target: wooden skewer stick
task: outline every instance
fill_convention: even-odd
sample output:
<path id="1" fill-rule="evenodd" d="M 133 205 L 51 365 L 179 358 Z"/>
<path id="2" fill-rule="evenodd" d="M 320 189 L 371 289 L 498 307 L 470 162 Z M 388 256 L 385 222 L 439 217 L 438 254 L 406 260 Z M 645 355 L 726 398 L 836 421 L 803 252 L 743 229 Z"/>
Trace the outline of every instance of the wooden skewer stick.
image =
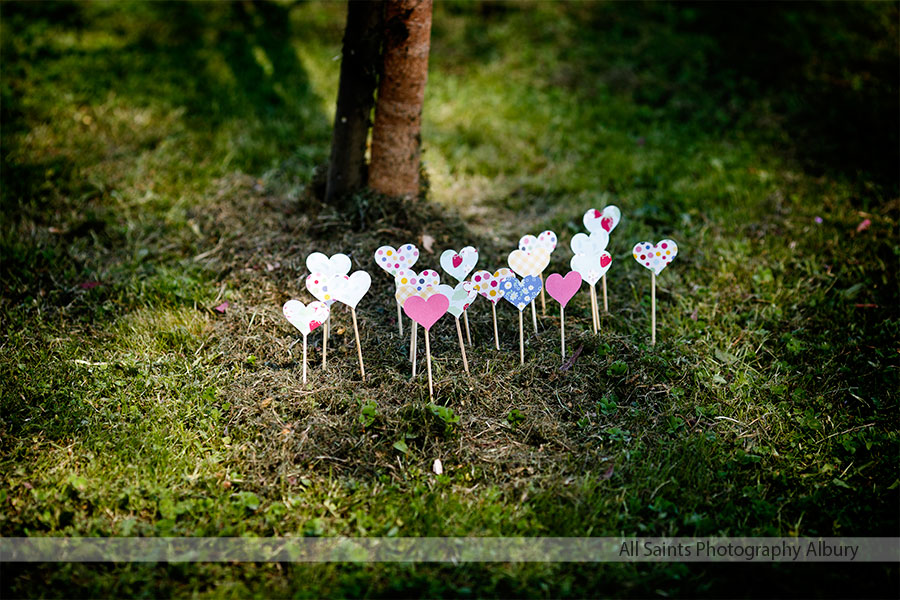
<path id="1" fill-rule="evenodd" d="M 429 335 L 429 329 L 426 328 L 426 352 L 427 368 L 429 388 L 429 395 L 430 399 L 433 399 L 433 386 L 431 365 L 431 361 Z"/>
<path id="2" fill-rule="evenodd" d="M 596 306 L 596 290 L 595 285 L 591 285 L 590 290 L 591 317 L 592 321 L 592 332 L 597 335 L 597 329 Z"/>
<path id="3" fill-rule="evenodd" d="M 469 369 L 465 347 L 463 341 L 462 331 L 460 325 L 459 319 L 456 317 L 456 326 L 464 367 L 466 373 L 469 374 Z"/>
<path id="4" fill-rule="evenodd" d="M 356 340 L 359 362 L 361 377 L 364 382 L 365 380 L 365 372 L 363 358 L 361 348 L 361 344 L 360 337 L 358 329 L 356 313 L 355 308 L 351 307 L 352 318 Z"/>
<path id="5" fill-rule="evenodd" d="M 466 336 L 468 343 L 471 347 L 472 341 L 470 331 L 469 324 L 467 316 L 467 312 L 463 312 L 464 325 L 465 323 Z"/>
<path id="6" fill-rule="evenodd" d="M 399 334 L 402 338 L 403 334 L 403 323 L 402 308 L 398 300 L 397 305 L 397 318 L 399 330 Z"/>
<path id="7" fill-rule="evenodd" d="M 410 362 L 413 362 L 415 355 L 416 327 L 416 323 L 412 321 L 412 327 L 410 331 L 410 347 L 409 358 Z M 415 375 L 415 371 L 413 371 L 413 378 Z"/>
<path id="8" fill-rule="evenodd" d="M 412 366 L 412 378 L 415 378 L 416 374 L 417 360 L 417 353 L 416 349 L 417 339 L 417 323 L 413 321 L 411 334 L 412 334 L 411 348 Z"/>
<path id="9" fill-rule="evenodd" d="M 497 324 L 496 307 L 496 303 L 492 302 L 491 305 L 492 305 L 493 323 L 495 338 L 495 344 L 496 350 L 500 351 L 499 340 L 498 329 Z"/>
<path id="10" fill-rule="evenodd" d="M 542 316 L 546 316 L 546 311 L 545 294 L 543 274 L 541 272 L 539 275 L 542 284 L 541 295 L 542 312 Z"/>
<path id="11" fill-rule="evenodd" d="M 520 343 L 520 364 L 524 366 L 524 342 L 523 321 L 523 317 L 521 309 L 519 312 L 519 321 Z"/>
<path id="12" fill-rule="evenodd" d="M 656 339 L 656 276 L 655 272 L 651 272 L 651 345 L 655 345 Z"/>
<path id="13" fill-rule="evenodd" d="M 565 324 L 564 315 L 564 306 L 561 305 L 561 350 L 562 358 L 565 358 L 565 333 L 564 322 Z"/>
<path id="14" fill-rule="evenodd" d="M 329 326 L 330 318 L 330 314 L 329 317 L 325 322 L 323 326 L 323 343 L 322 366 L 323 370 L 327 369 L 326 368 L 327 362 L 327 346 Z"/>
<path id="15" fill-rule="evenodd" d="M 305 334 L 303 337 L 303 363 L 302 378 L 303 384 L 307 384 L 307 337 Z"/>
<path id="16" fill-rule="evenodd" d="M 598 294 L 595 287 L 594 300 L 593 299 L 594 307 L 594 314 L 596 331 L 599 333 L 601 330 L 601 322 L 600 318 Z"/>
<path id="17" fill-rule="evenodd" d="M 536 335 L 538 331 L 536 312 L 535 304 L 536 304 L 535 300 L 532 300 L 531 305 L 533 321 L 534 329 Z"/>
<path id="18" fill-rule="evenodd" d="M 604 313 L 608 313 L 607 285 L 605 273 L 602 278 L 603 297 L 604 309 Z"/>

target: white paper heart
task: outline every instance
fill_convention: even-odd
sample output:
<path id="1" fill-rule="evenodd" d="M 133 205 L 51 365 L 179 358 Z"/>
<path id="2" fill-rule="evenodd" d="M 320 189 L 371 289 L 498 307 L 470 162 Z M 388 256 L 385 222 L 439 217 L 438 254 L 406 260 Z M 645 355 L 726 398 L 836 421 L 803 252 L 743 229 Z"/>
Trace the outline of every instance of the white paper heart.
<path id="1" fill-rule="evenodd" d="M 352 267 L 351 259 L 344 254 L 337 253 L 329 258 L 325 254 L 318 252 L 314 252 L 307 257 L 306 262 L 306 266 L 310 273 L 322 273 L 328 275 L 347 275 Z"/>
<path id="2" fill-rule="evenodd" d="M 447 297 L 449 304 L 448 312 L 458 319 L 477 297 L 478 293 L 474 288 L 471 282 L 465 281 L 458 284 L 454 287 L 445 284 L 437 286 L 436 292 Z"/>
<path id="3" fill-rule="evenodd" d="M 613 205 L 609 205 L 601 211 L 595 209 L 591 209 L 586 212 L 583 218 L 583 222 L 586 229 L 591 233 L 602 230 L 611 233 L 619 223 L 621 216 L 621 212 L 619 208 Z"/>
<path id="4" fill-rule="evenodd" d="M 678 252 L 677 246 L 675 242 L 669 239 L 665 239 L 654 245 L 649 242 L 641 242 L 635 245 L 633 251 L 633 255 L 636 261 L 646 268 L 652 271 L 657 275 L 674 259 Z"/>
<path id="5" fill-rule="evenodd" d="M 524 277 L 529 276 L 539 276 L 549 264 L 550 256 L 550 252 L 545 248 L 538 248 L 531 251 L 514 250 L 508 257 L 508 263 L 513 271 L 520 276 Z"/>
<path id="6" fill-rule="evenodd" d="M 519 241 L 519 249 L 525 251 L 530 251 L 539 248 L 547 249 L 551 254 L 557 245 L 558 240 L 556 234 L 550 230 L 546 230 L 536 237 L 532 235 L 523 236 Z"/>
<path id="7" fill-rule="evenodd" d="M 605 231 L 601 229 L 590 234 L 589 236 L 583 233 L 579 233 L 573 236 L 571 243 L 571 248 L 574 254 L 584 254 L 592 256 L 599 256 L 602 252 L 606 250 L 609 240 L 609 234 Z"/>
<path id="8" fill-rule="evenodd" d="M 398 270 L 411 268 L 417 261 L 419 257 L 419 252 L 415 245 L 411 244 L 406 244 L 395 250 L 392 246 L 383 246 L 377 249 L 374 254 L 376 264 L 393 276 Z"/>
<path id="9" fill-rule="evenodd" d="M 513 276 L 512 270 L 507 268 L 501 268 L 493 273 L 484 270 L 475 272 L 472 276 L 471 282 L 475 291 L 494 304 L 503 298 L 505 292 L 502 289 L 500 283 L 507 278 Z"/>
<path id="10" fill-rule="evenodd" d="M 314 272 L 306 277 L 305 285 L 310 294 L 318 300 L 325 303 L 329 306 L 336 301 L 332 282 L 335 277 L 343 277 L 343 275 L 331 275 L 324 273 Z"/>
<path id="11" fill-rule="evenodd" d="M 577 272 L 582 276 L 582 280 L 590 285 L 595 285 L 605 273 L 609 270 L 612 260 L 611 256 L 608 252 L 604 251 L 597 255 L 577 254 L 571 259 L 570 264 L 571 269 Z"/>
<path id="12" fill-rule="evenodd" d="M 459 281 L 464 281 L 469 274 L 474 268 L 478 261 L 479 256 L 477 249 L 471 246 L 466 246 L 458 252 L 452 249 L 448 249 L 441 254 L 440 261 L 441 268 L 449 275 Z"/>
<path id="13" fill-rule="evenodd" d="M 283 313 L 286 319 L 305 336 L 317 328 L 328 319 L 330 312 L 329 307 L 322 302 L 314 301 L 306 305 L 297 300 L 290 300 L 283 305 Z"/>
<path id="14" fill-rule="evenodd" d="M 371 285 L 371 276 L 366 272 L 361 270 L 353 273 L 349 277 L 345 275 L 332 278 L 331 283 L 334 299 L 347 305 L 352 308 L 356 307 L 362 298 L 369 290 Z"/>

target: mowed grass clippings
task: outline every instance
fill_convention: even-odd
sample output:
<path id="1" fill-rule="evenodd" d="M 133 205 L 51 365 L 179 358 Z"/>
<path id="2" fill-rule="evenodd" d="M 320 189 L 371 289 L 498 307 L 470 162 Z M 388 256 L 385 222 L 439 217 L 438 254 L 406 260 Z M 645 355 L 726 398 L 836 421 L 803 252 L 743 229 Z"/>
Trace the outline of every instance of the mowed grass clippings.
<path id="1" fill-rule="evenodd" d="M 758 56 L 776 55 L 780 23 L 791 22 L 793 39 L 811 40 L 768 70 L 717 50 L 718 9 L 661 5 L 445 4 L 437 6 L 423 133 L 426 182 L 421 200 L 397 202 L 362 193 L 343 214 L 316 199 L 328 149 L 344 11 L 342 4 L 4 4 L 2 10 L 2 256 L 4 351 L 0 357 L 0 532 L 4 535 L 524 535 L 898 535 L 898 182 L 879 154 L 853 144 L 845 155 L 828 132 L 845 133 L 829 112 L 809 128 L 812 94 L 830 97 L 846 119 L 868 132 L 861 105 L 877 113 L 898 87 L 884 72 L 896 59 L 894 5 L 770 10 Z M 3 596 L 436 596 L 741 595 L 896 595 L 896 566 L 540 565 L 29 565 L 4 567 Z M 408 323 L 399 337 L 392 283 L 370 258 L 381 244 L 417 243 L 423 254 L 416 268 L 435 268 L 444 248 L 479 247 L 479 268 L 499 268 L 522 235 L 552 228 L 561 239 L 546 273 L 568 271 L 569 243 L 588 207 L 620 205 L 624 216 L 610 243 L 609 303 L 599 337 L 591 334 L 587 292 L 567 306 L 567 348 L 582 352 L 568 369 L 559 355 L 559 310 L 550 299 L 536 336 L 525 313 L 526 365 L 518 366 L 518 317 L 509 303 L 498 304 L 501 351 L 494 350 L 490 304 L 479 298 L 469 310 L 471 378 L 463 374 L 454 323 L 447 317 L 431 330 L 436 400 L 429 401 L 421 338 L 418 377 L 410 379 Z M 361 382 L 349 310 L 335 307 L 327 370 L 321 370 L 321 335 L 310 336 L 310 384 L 300 384 L 300 338 L 280 313 L 287 298 L 307 300 L 305 258 L 313 250 L 346 253 L 374 279 L 358 310 L 368 381 Z M 658 279 L 658 345 L 649 347 L 650 276 L 630 258 L 635 241 L 677 240 L 680 254 Z M 855 72 L 856 96 L 821 74 Z M 795 73 L 789 85 L 767 79 L 769 71 Z M 872 131 L 873 148 L 897 148 Z"/>

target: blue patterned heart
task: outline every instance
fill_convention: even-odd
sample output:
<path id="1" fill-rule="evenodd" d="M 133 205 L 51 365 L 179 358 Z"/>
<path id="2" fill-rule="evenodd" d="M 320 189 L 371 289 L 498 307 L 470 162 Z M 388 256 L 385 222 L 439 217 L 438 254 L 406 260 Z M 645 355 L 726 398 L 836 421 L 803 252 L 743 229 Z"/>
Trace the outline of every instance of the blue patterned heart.
<path id="1" fill-rule="evenodd" d="M 505 293 L 503 297 L 521 311 L 539 295 L 542 289 L 542 282 L 538 276 L 527 276 L 520 281 L 514 276 L 504 279 L 501 283 L 501 288 Z"/>

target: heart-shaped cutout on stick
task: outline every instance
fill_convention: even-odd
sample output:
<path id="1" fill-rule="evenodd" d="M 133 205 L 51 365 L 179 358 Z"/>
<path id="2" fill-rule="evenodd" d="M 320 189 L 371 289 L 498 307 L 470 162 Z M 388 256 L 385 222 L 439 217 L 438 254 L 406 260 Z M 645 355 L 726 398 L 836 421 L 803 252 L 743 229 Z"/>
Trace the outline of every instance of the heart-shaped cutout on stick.
<path id="1" fill-rule="evenodd" d="M 318 301 L 313 301 L 307 305 L 297 300 L 290 300 L 283 305 L 283 313 L 288 322 L 298 329 L 304 337 L 320 326 L 328 319 L 330 312 L 329 308 L 325 303 Z"/>
<path id="2" fill-rule="evenodd" d="M 501 268 L 493 273 L 484 270 L 475 272 L 471 280 L 474 290 L 495 305 L 505 294 L 500 285 L 504 279 L 513 276 L 512 270 L 507 268 Z"/>
<path id="3" fill-rule="evenodd" d="M 374 259 L 377 265 L 390 274 L 394 276 L 398 270 L 411 268 L 417 261 L 419 257 L 419 252 L 415 245 L 411 244 L 406 244 L 395 250 L 392 246 L 383 246 L 377 249 L 374 254 Z"/>
<path id="4" fill-rule="evenodd" d="M 633 249 L 633 255 L 636 261 L 646 268 L 652 271 L 657 275 L 674 259 L 678 252 L 677 244 L 668 238 L 655 244 L 648 242 L 641 242 L 635 245 Z"/>
<path id="5" fill-rule="evenodd" d="M 564 277 L 557 273 L 550 274 L 546 281 L 546 287 L 547 293 L 564 307 L 579 290 L 582 283 L 582 277 L 577 271 L 571 271 Z"/>
<path id="6" fill-rule="evenodd" d="M 511 269 L 518 275 L 523 277 L 534 276 L 539 276 L 548 265 L 550 258 L 550 252 L 545 248 L 537 248 L 530 251 L 515 250 L 509 254 L 508 261 Z"/>
<path id="7" fill-rule="evenodd" d="M 395 282 L 395 298 L 401 306 L 405 303 L 406 299 L 412 296 L 418 296 L 427 298 L 434 294 L 440 282 L 439 276 L 437 272 L 433 270 L 425 270 L 420 273 L 416 273 L 409 269 L 401 269 L 396 273 Z"/>
<path id="8" fill-rule="evenodd" d="M 539 295 L 543 287 L 540 278 L 536 276 L 526 276 L 520 281 L 514 276 L 502 280 L 501 287 L 504 292 L 504 298 L 514 306 L 521 312 Z"/>
<path id="9" fill-rule="evenodd" d="M 600 279 L 608 271 L 612 261 L 612 257 L 608 252 L 604 251 L 598 255 L 577 254 L 570 260 L 570 268 L 580 274 L 583 281 L 592 286 L 596 284 Z"/>
<path id="10" fill-rule="evenodd" d="M 603 230 L 599 230 L 588 235 L 581 233 L 574 235 L 570 244 L 573 254 L 583 254 L 596 256 L 606 250 L 609 242 L 609 234 Z"/>
<path id="11" fill-rule="evenodd" d="M 436 288 L 436 292 L 443 295 L 448 298 L 449 302 L 448 312 L 456 318 L 461 317 L 465 311 L 477 297 L 477 293 L 470 282 L 465 281 L 458 284 L 454 287 L 447 285 L 441 285 Z"/>
<path id="12" fill-rule="evenodd" d="M 479 255 L 477 249 L 471 246 L 467 246 L 459 251 L 448 249 L 441 254 L 440 261 L 441 268 L 449 275 L 458 281 L 464 281 L 469 274 L 474 268 L 478 261 Z"/>
<path id="13" fill-rule="evenodd" d="M 336 300 L 334 296 L 334 290 L 332 282 L 335 278 L 346 276 L 331 275 L 324 273 L 314 272 L 306 277 L 305 284 L 307 289 L 316 299 L 329 305 L 333 304 Z"/>
<path id="14" fill-rule="evenodd" d="M 426 299 L 419 296 L 412 296 L 405 301 L 403 305 L 404 313 L 410 318 L 427 330 L 429 330 L 443 315 L 447 313 L 450 303 L 449 299 L 443 295 L 437 293 Z"/>
<path id="15" fill-rule="evenodd" d="M 519 241 L 519 249 L 525 251 L 531 251 L 540 248 L 545 249 L 552 253 L 556 248 L 558 239 L 555 233 L 549 229 L 536 236 L 530 235 L 523 236 Z"/>
<path id="16" fill-rule="evenodd" d="M 366 272 L 361 270 L 355 272 L 349 276 L 339 276 L 330 279 L 333 291 L 332 295 L 334 299 L 347 305 L 355 309 L 361 299 L 369 291 L 371 284 L 371 276 Z"/>
<path id="17" fill-rule="evenodd" d="M 311 274 L 320 273 L 331 276 L 340 276 L 347 275 L 352 267 L 351 259 L 346 255 L 339 253 L 329 257 L 320 252 L 314 252 L 307 257 L 306 262 L 307 268 Z"/>
<path id="18" fill-rule="evenodd" d="M 610 233 L 619 223 L 621 216 L 621 212 L 619 208 L 613 205 L 608 205 L 601 211 L 595 209 L 591 209 L 586 212 L 583 218 L 583 222 L 586 229 L 592 233 L 601 230 Z"/>

